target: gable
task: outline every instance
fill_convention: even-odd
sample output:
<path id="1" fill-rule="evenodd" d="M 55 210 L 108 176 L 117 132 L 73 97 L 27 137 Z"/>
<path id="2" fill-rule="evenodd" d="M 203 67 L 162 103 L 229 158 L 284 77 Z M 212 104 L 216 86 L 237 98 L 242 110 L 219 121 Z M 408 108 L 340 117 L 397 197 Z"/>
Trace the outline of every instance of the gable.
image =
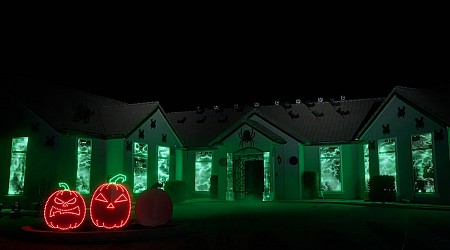
<path id="1" fill-rule="evenodd" d="M 172 128 L 161 110 L 158 109 L 150 115 L 137 126 L 127 135 L 127 139 L 135 141 L 146 141 L 161 145 L 166 145 L 175 146 L 181 147 L 182 145 L 178 137 Z"/>
<path id="2" fill-rule="evenodd" d="M 392 96 L 380 112 L 378 112 L 376 117 L 374 117 L 363 134 L 361 135 L 360 139 L 372 140 L 376 138 L 382 138 L 395 137 L 430 132 L 444 128 L 434 119 L 413 105 L 411 105 L 406 101 L 396 96 Z"/>
<path id="3" fill-rule="evenodd" d="M 268 130 L 264 127 L 258 123 L 253 121 L 247 121 L 249 122 L 243 123 L 232 132 L 223 137 L 220 141 L 222 145 L 229 145 L 238 146 L 242 148 L 245 147 L 252 147 L 256 144 L 260 145 L 262 144 L 277 143 L 286 143 L 283 139 L 279 137 L 274 134 L 268 134 Z"/>

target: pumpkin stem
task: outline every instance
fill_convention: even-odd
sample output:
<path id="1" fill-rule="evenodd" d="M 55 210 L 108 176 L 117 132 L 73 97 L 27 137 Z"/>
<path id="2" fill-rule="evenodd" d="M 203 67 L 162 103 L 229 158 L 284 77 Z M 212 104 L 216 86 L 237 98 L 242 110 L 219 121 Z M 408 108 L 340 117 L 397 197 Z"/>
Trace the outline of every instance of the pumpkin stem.
<path id="1" fill-rule="evenodd" d="M 123 174 L 118 174 L 114 176 L 109 180 L 109 183 L 113 183 L 116 184 L 119 179 L 121 179 L 121 183 L 125 182 L 126 180 L 126 176 Z"/>
<path id="2" fill-rule="evenodd" d="M 67 183 L 61 182 L 59 183 L 59 187 L 63 188 L 65 190 L 70 190 L 70 189 Z"/>

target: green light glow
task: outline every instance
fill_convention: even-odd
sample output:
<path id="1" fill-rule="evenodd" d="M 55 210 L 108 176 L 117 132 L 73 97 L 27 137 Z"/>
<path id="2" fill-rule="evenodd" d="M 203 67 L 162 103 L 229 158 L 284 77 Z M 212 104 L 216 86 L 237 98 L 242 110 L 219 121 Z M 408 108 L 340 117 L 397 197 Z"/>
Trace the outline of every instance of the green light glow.
<path id="1" fill-rule="evenodd" d="M 321 191 L 342 191 L 341 168 L 340 147 L 336 146 L 330 146 L 328 147 L 320 147 L 319 150 L 320 155 L 321 181 Z"/>
<path id="2" fill-rule="evenodd" d="M 134 164 L 134 178 L 133 193 L 140 193 L 147 189 L 147 177 L 148 155 L 148 145 L 146 144 L 134 142 L 133 146 Z"/>
<path id="3" fill-rule="evenodd" d="M 227 170 L 226 168 L 227 173 L 227 177 L 226 196 L 226 200 L 228 201 L 232 201 L 234 200 L 233 183 L 233 154 L 231 153 L 227 153 Z"/>
<path id="4" fill-rule="evenodd" d="M 212 160 L 213 156 L 212 152 L 208 151 L 203 151 L 205 152 L 197 152 L 196 154 L 195 167 L 195 191 L 209 191 L 210 189 L 210 180 L 211 176 Z"/>
<path id="5" fill-rule="evenodd" d="M 390 139 L 382 139 L 378 141 L 378 145 L 379 167 L 379 174 L 382 175 L 389 175 L 396 177 L 396 140 L 392 138 Z"/>
<path id="6" fill-rule="evenodd" d="M 415 193 L 434 193 L 435 191 L 434 173 L 433 156 L 433 151 L 432 136 L 431 132 L 426 134 L 412 136 L 411 139 L 412 159 L 413 165 L 414 173 Z"/>
<path id="7" fill-rule="evenodd" d="M 67 183 L 61 182 L 59 183 L 59 187 L 63 188 L 63 190 L 70 190 L 70 189 Z"/>
<path id="8" fill-rule="evenodd" d="M 17 138 L 13 138 L 12 143 L 12 147 L 10 169 L 10 173 L 9 184 L 8 195 L 22 195 L 24 190 L 24 186 L 26 165 L 26 157 L 28 141 L 28 137 L 19 137 Z"/>
<path id="9" fill-rule="evenodd" d="M 86 139 L 78 139 L 77 158 L 78 163 L 77 170 L 76 190 L 81 194 L 90 194 L 90 170 L 91 166 L 92 148 L 92 140 Z"/>
<path id="10" fill-rule="evenodd" d="M 126 179 L 126 175 L 122 174 L 118 174 L 110 178 L 109 183 L 117 184 L 117 183 L 120 179 L 120 183 L 124 183 L 125 182 L 127 178 Z"/>
<path id="11" fill-rule="evenodd" d="M 364 154 L 364 160 L 365 178 L 365 185 L 366 191 L 368 190 L 368 186 L 370 178 L 369 165 L 369 148 L 368 144 L 364 144 L 363 146 Z"/>
<path id="12" fill-rule="evenodd" d="M 170 163 L 170 147 L 158 146 L 158 182 L 161 183 L 165 184 L 169 179 Z"/>
<path id="13" fill-rule="evenodd" d="M 274 199 L 273 198 L 270 181 L 271 177 L 270 164 L 270 152 L 264 152 L 264 186 L 263 201 L 271 201 Z"/>

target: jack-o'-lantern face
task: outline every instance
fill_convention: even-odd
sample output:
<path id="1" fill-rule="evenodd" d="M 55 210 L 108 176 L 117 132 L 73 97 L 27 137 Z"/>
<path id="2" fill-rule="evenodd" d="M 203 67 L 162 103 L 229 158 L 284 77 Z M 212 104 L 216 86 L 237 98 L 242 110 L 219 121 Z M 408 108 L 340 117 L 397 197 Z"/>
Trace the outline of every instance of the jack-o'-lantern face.
<path id="1" fill-rule="evenodd" d="M 60 186 L 65 188 L 65 190 L 60 190 L 56 191 L 49 196 L 45 205 L 44 212 L 44 218 L 47 225 L 52 228 L 63 230 L 73 229 L 79 227 L 84 220 L 86 213 L 86 207 L 84 199 L 78 192 L 69 189 L 66 183 L 60 183 Z"/>
<path id="2" fill-rule="evenodd" d="M 92 197 L 90 208 L 90 213 L 92 222 L 98 227 L 103 227 L 108 229 L 117 228 L 123 227 L 128 221 L 131 213 L 131 201 L 129 193 L 127 189 L 124 185 L 109 182 L 101 185 L 97 188 Z"/>

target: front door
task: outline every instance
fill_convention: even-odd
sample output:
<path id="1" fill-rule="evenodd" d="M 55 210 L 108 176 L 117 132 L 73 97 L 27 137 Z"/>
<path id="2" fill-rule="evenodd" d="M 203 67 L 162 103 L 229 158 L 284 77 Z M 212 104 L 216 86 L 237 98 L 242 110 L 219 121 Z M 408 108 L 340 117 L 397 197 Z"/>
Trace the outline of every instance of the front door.
<path id="1" fill-rule="evenodd" d="M 249 160 L 245 162 L 245 199 L 256 200 L 262 200 L 262 197 L 264 189 L 264 167 L 263 160 Z"/>

